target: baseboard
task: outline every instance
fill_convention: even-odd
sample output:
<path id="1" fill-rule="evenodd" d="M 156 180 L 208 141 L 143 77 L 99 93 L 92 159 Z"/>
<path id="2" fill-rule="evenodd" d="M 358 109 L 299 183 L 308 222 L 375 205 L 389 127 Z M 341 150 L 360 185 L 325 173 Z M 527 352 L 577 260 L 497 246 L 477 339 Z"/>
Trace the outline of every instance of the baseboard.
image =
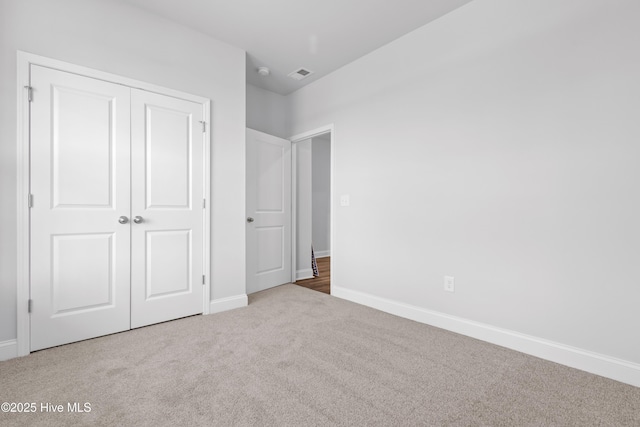
<path id="1" fill-rule="evenodd" d="M 18 351 L 17 340 L 9 340 L 0 342 L 0 361 L 2 361 L 14 358 L 18 356 Z"/>
<path id="2" fill-rule="evenodd" d="M 296 280 L 301 280 L 306 279 L 313 278 L 313 270 L 311 269 L 304 269 L 302 270 L 297 270 L 296 273 Z"/>
<path id="3" fill-rule="evenodd" d="M 478 339 L 550 361 L 605 377 L 635 386 L 640 388 L 640 364 L 623 360 L 540 338 L 430 310 L 352 290 L 332 285 L 331 290 L 331 295 L 383 311 L 395 315 Z"/>
<path id="4" fill-rule="evenodd" d="M 314 254 L 316 259 L 320 258 L 329 257 L 331 256 L 331 250 L 317 251 L 314 250 Z"/>
<path id="5" fill-rule="evenodd" d="M 217 299 L 210 302 L 210 314 L 218 313 L 238 308 L 244 307 L 248 305 L 248 298 L 246 294 L 243 294 L 230 297 Z"/>

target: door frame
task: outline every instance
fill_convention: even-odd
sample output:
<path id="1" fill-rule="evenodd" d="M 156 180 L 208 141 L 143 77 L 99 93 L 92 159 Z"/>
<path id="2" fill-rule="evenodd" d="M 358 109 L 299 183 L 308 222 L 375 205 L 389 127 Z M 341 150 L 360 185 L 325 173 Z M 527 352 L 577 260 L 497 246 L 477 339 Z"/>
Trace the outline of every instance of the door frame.
<path id="1" fill-rule="evenodd" d="M 30 314 L 28 310 L 30 297 L 30 209 L 29 205 L 30 183 L 30 116 L 29 93 L 27 89 L 30 85 L 30 65 L 41 66 L 160 94 L 199 103 L 203 105 L 203 116 L 206 123 L 203 135 L 204 171 L 203 175 L 204 185 L 203 197 L 206 201 L 203 213 L 203 270 L 205 277 L 203 288 L 203 315 L 209 314 L 211 289 L 210 254 L 211 197 L 210 192 L 211 99 L 190 94 L 129 78 L 17 50 L 17 77 L 16 81 L 17 97 L 17 267 L 16 293 L 17 331 L 16 336 L 17 356 L 30 355 Z"/>
<path id="2" fill-rule="evenodd" d="M 297 211 L 296 207 L 297 203 L 297 180 L 296 176 L 297 172 L 297 147 L 296 143 L 309 139 L 323 135 L 330 134 L 330 226 L 330 250 L 331 254 L 330 265 L 330 269 L 333 269 L 334 255 L 334 205 L 333 201 L 334 187 L 334 154 L 335 128 L 333 123 L 305 132 L 300 133 L 288 138 L 292 144 L 292 201 L 292 217 L 291 232 L 292 238 L 291 242 L 292 254 L 292 282 L 296 282 L 297 261 L 297 235 L 296 231 L 297 223 Z"/>

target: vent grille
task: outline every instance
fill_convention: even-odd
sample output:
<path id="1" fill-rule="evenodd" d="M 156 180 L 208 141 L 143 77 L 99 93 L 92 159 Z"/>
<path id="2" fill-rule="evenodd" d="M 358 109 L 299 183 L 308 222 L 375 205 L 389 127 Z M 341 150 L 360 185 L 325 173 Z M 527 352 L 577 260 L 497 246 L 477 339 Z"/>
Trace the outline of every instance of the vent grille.
<path id="1" fill-rule="evenodd" d="M 287 75 L 290 77 L 296 80 L 301 80 L 307 77 L 312 74 L 313 74 L 313 71 L 304 68 L 300 68 Z"/>

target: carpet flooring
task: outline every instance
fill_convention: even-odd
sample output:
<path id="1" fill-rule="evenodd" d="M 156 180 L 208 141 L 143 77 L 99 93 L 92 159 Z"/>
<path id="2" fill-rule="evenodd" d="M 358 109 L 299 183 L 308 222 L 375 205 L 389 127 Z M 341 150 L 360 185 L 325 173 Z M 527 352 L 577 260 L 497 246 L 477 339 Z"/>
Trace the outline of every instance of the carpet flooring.
<path id="1" fill-rule="evenodd" d="M 285 285 L 251 295 L 248 307 L 208 316 L 196 316 L 36 352 L 26 357 L 0 362 L 0 402 L 36 403 L 36 413 L 0 413 L 0 426 L 64 426 L 87 425 L 122 426 L 485 426 L 640 426 L 640 389 L 429 326 L 410 321 L 294 285 Z M 68 403 L 88 404 L 91 412 L 69 413 Z M 47 412 L 43 409 L 64 405 L 63 412 Z"/>

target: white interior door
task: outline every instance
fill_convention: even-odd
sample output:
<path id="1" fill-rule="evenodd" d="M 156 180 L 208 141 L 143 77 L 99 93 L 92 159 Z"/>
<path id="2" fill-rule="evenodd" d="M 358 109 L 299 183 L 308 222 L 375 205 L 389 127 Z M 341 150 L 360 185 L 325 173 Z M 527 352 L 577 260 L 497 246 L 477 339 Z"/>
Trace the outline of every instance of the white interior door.
<path id="1" fill-rule="evenodd" d="M 203 106 L 197 103 L 144 91 L 132 89 L 131 97 L 132 123 L 132 254 L 131 328 L 134 328 L 203 312 L 203 188 L 204 180 L 203 131 L 200 123 L 203 119 Z"/>
<path id="2" fill-rule="evenodd" d="M 204 252 L 204 195 L 206 170 L 203 104 L 149 92 L 74 74 L 33 65 L 31 69 L 31 171 L 30 192 L 33 197 L 30 220 L 31 281 L 30 296 L 32 302 L 30 347 L 33 351 L 203 312 Z"/>
<path id="3" fill-rule="evenodd" d="M 31 298 L 33 302 L 31 321 L 31 351 L 129 329 L 130 294 L 130 226 L 119 222 L 119 217 L 130 217 L 130 119 L 129 88 L 111 83 L 32 65 L 31 76 L 33 99 L 31 106 L 31 191 L 33 197 L 31 216 Z"/>
<path id="4" fill-rule="evenodd" d="M 287 140 L 247 128 L 246 145 L 247 169 L 247 199 L 246 203 L 247 221 L 246 243 L 247 251 L 247 293 L 252 293 L 285 283 L 291 282 L 291 142 Z"/>

